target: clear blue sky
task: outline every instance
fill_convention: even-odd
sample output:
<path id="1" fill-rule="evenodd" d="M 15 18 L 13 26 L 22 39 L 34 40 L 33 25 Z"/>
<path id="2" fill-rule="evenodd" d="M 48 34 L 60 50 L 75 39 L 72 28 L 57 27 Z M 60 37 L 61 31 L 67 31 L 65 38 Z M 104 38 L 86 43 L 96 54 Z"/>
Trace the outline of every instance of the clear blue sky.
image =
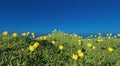
<path id="1" fill-rule="evenodd" d="M 98 32 L 120 32 L 120 3 L 119 5 L 120 1 L 118 0 L 0 0 L 0 31 L 4 31 L 5 30 L 13 32 L 24 32 L 28 31 L 33 32 L 50 32 L 54 29 L 60 30 L 66 32 L 84 33 L 88 32 L 86 33 L 93 32 L 91 33 Z"/>

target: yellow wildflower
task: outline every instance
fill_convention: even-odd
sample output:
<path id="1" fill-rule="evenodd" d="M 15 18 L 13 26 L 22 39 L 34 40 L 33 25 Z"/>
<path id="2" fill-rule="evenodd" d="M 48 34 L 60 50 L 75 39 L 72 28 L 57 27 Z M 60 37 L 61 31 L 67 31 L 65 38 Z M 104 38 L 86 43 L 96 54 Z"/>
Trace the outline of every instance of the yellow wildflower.
<path id="1" fill-rule="evenodd" d="M 112 36 L 112 33 L 108 34 L 111 36 Z"/>
<path id="2" fill-rule="evenodd" d="M 104 40 L 102 39 L 98 39 L 97 42 L 102 42 Z"/>
<path id="3" fill-rule="evenodd" d="M 35 42 L 37 43 L 34 43 L 33 47 L 36 49 L 39 45 L 39 42 Z"/>
<path id="4" fill-rule="evenodd" d="M 120 36 L 120 34 L 117 34 L 117 36 Z"/>
<path id="5" fill-rule="evenodd" d="M 32 34 L 32 38 L 35 38 L 35 34 L 33 32 Z"/>
<path id="6" fill-rule="evenodd" d="M 83 43 L 78 43 L 78 45 L 81 45 Z"/>
<path id="7" fill-rule="evenodd" d="M 113 50 L 113 48 L 109 47 L 108 50 L 110 52 L 114 51 Z"/>
<path id="8" fill-rule="evenodd" d="M 81 50 L 76 51 L 79 53 L 83 51 Z"/>
<path id="9" fill-rule="evenodd" d="M 90 47 L 93 45 L 90 43 L 88 43 L 87 46 Z"/>
<path id="10" fill-rule="evenodd" d="M 79 40 L 77 41 L 80 43 L 83 41 Z"/>
<path id="11" fill-rule="evenodd" d="M 74 37 L 77 37 L 77 34 L 74 34 Z"/>
<path id="12" fill-rule="evenodd" d="M 43 36 L 43 39 L 46 40 L 48 38 L 45 36 Z"/>
<path id="13" fill-rule="evenodd" d="M 106 34 L 106 36 L 109 36 L 109 34 Z"/>
<path id="14" fill-rule="evenodd" d="M 92 39 L 87 39 L 89 41 Z"/>
<path id="15" fill-rule="evenodd" d="M 50 43 L 55 44 L 55 41 L 54 40 Z"/>
<path id="16" fill-rule="evenodd" d="M 78 55 L 78 56 L 83 57 L 84 55 L 84 53 L 83 52 L 79 52 Z"/>
<path id="17" fill-rule="evenodd" d="M 92 49 L 95 49 L 97 47 L 93 46 Z"/>
<path id="18" fill-rule="evenodd" d="M 109 40 L 111 37 L 108 37 Z"/>
<path id="19" fill-rule="evenodd" d="M 5 31 L 2 33 L 4 36 L 8 35 L 8 33 L 9 32 Z"/>
<path id="20" fill-rule="evenodd" d="M 35 47 L 33 46 L 29 46 L 29 49 L 31 52 L 35 50 Z"/>
<path id="21" fill-rule="evenodd" d="M 16 38 L 18 35 L 17 33 L 13 33 L 13 35 L 12 36 Z"/>
<path id="22" fill-rule="evenodd" d="M 79 59 L 78 58 L 78 56 L 74 54 L 73 56 L 72 54 L 72 59 L 75 60 Z"/>
<path id="23" fill-rule="evenodd" d="M 28 35 L 25 33 L 20 34 L 24 37 Z"/>
<path id="24" fill-rule="evenodd" d="M 32 36 L 36 34 L 32 33 Z"/>
<path id="25" fill-rule="evenodd" d="M 63 45 L 60 45 L 59 48 L 61 50 L 64 48 Z"/>
<path id="26" fill-rule="evenodd" d="M 114 38 L 117 38 L 117 36 L 114 36 Z"/>

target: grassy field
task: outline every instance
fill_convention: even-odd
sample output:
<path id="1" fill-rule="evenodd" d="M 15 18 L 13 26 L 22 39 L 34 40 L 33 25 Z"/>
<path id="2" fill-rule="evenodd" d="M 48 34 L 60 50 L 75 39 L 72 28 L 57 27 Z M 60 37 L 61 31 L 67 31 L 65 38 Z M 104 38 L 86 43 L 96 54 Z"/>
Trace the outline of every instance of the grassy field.
<path id="1" fill-rule="evenodd" d="M 28 32 L 24 33 L 18 35 L 17 33 L 10 34 L 6 31 L 2 32 L 0 35 L 0 66 L 120 66 L 120 40 L 119 38 L 120 34 L 115 35 L 117 36 L 112 36 L 112 34 L 107 34 L 107 35 L 103 37 L 100 32 L 99 34 L 98 32 L 98 36 L 92 36 L 92 35 L 87 38 L 82 38 L 82 36 L 78 36 L 77 34 L 70 34 L 57 31 L 54 30 L 52 33 L 45 36 L 43 36 L 35 37 L 37 36 L 33 33 Z"/>

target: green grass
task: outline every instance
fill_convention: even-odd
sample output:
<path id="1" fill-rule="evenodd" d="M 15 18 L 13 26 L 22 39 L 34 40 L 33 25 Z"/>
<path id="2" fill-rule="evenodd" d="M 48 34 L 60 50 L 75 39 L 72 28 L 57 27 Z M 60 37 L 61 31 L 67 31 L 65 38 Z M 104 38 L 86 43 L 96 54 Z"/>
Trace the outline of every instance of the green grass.
<path id="1" fill-rule="evenodd" d="M 53 33 L 46 36 L 40 36 L 41 38 L 45 37 L 48 39 L 41 39 L 38 37 L 39 39 L 36 40 L 36 38 L 24 37 L 20 35 L 19 34 L 16 38 L 9 34 L 5 36 L 1 34 L 0 37 L 0 66 L 119 66 L 120 64 L 120 39 L 118 38 L 112 38 L 108 39 L 107 37 L 102 37 L 103 41 L 101 42 L 95 42 L 99 39 L 97 37 L 95 38 L 89 38 L 91 40 L 88 40 L 88 38 L 80 38 L 80 36 L 78 36 L 75 34 L 69 34 L 61 32 L 55 31 Z M 78 55 L 77 51 L 81 49 L 84 54 L 83 58 L 78 56 L 77 60 L 74 60 L 72 57 L 73 54 Z M 29 46 L 33 45 L 35 42 L 39 42 L 39 46 L 32 52 L 29 50 Z M 91 43 L 93 47 L 94 45 L 97 48 L 93 49 L 92 48 L 92 47 L 87 47 L 88 42 L 89 43 Z M 59 45 L 63 45 L 64 48 L 61 50 L 59 49 Z M 113 48 L 113 50 L 114 51 L 110 52 L 108 50 L 109 47 Z M 80 45 L 78 42 L 78 40 L 80 40 L 82 41 Z M 55 41 L 55 44 L 52 44 L 51 41 Z"/>

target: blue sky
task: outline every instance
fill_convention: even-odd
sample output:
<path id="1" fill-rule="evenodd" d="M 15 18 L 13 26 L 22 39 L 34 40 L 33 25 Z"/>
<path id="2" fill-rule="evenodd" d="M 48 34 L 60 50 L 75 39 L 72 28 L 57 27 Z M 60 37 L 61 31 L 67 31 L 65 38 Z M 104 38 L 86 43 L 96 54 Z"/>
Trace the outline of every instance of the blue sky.
<path id="1" fill-rule="evenodd" d="M 85 33 L 104 32 L 120 32 L 120 25 L 119 27 L 120 21 L 120 1 L 118 0 L 0 0 L 0 31 L 4 31 L 5 30 L 13 32 L 24 32 L 28 31 L 33 32 L 40 32 L 47 33 L 52 32 L 53 29 L 61 30 L 61 31 L 73 33 Z"/>

